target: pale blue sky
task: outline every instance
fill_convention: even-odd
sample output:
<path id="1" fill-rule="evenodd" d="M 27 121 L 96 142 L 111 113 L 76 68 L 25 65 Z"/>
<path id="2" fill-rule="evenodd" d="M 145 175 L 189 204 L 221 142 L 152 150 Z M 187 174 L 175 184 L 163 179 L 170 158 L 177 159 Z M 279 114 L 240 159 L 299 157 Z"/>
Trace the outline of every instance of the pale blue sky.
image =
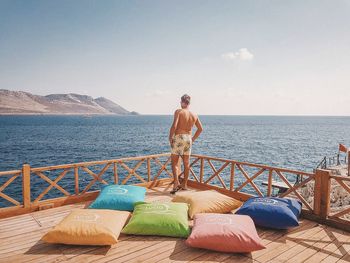
<path id="1" fill-rule="evenodd" d="M 194 110 L 201 114 L 335 115 L 350 115 L 350 0 L 280 1 L 186 1 L 32 1 L 0 0 L 0 88 L 27 91 L 43 95 L 53 93 L 83 93 L 94 97 L 105 96 L 132 110 L 147 114 L 171 114 L 178 105 L 179 97 L 185 92 L 192 96 Z"/>

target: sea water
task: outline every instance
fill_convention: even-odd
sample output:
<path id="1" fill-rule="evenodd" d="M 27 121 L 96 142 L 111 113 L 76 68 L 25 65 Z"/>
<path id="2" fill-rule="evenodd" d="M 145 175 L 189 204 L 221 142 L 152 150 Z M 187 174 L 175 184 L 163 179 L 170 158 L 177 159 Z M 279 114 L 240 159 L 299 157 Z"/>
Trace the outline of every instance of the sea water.
<path id="1" fill-rule="evenodd" d="M 172 121 L 172 116 L 141 116 L 0 116 L 0 171 L 16 169 L 20 169 L 23 163 L 29 163 L 32 167 L 36 167 L 90 161 L 145 155 L 169 152 L 168 134 Z M 204 128 L 203 132 L 193 146 L 193 153 L 211 156 L 308 171 L 312 171 L 320 160 L 326 155 L 334 155 L 338 148 L 338 142 L 350 146 L 350 117 L 280 116 L 200 116 Z M 20 191 L 20 187 L 15 187 L 13 182 L 6 190 L 8 194 L 12 191 Z M 42 184 L 33 179 L 32 188 L 42 188 Z"/>

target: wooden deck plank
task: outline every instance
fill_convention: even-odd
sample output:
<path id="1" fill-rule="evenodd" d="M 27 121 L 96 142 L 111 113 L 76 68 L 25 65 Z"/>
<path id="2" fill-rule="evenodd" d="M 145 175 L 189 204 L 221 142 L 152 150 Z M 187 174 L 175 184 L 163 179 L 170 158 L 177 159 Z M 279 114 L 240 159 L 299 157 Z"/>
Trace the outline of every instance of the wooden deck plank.
<path id="1" fill-rule="evenodd" d="M 19 223 L 19 225 L 16 228 L 12 229 L 12 231 L 7 230 L 9 231 L 0 232 L 0 238 L 1 242 L 6 242 L 6 239 L 13 236 L 17 235 L 21 235 L 32 232 L 33 231 L 40 230 L 41 228 L 38 224 L 30 226 L 31 227 L 26 227 L 22 228 Z"/>
<path id="2" fill-rule="evenodd" d="M 157 255 L 159 253 L 158 250 L 163 247 L 168 247 L 166 248 L 172 247 L 175 245 L 178 239 L 174 238 L 170 240 L 168 238 L 164 241 L 159 242 L 141 249 L 137 251 L 121 257 L 118 257 L 118 262 L 142 262 L 153 255 Z M 102 261 L 105 262 L 109 262 L 107 261 Z"/>
<path id="3" fill-rule="evenodd" d="M 127 261 L 125 259 L 119 258 L 118 261 L 121 260 L 123 260 L 121 262 L 144 262 L 148 259 L 158 255 L 161 252 L 176 248 L 177 241 L 178 242 L 179 242 L 177 238 L 173 238 L 172 240 L 164 241 L 152 246 L 147 253 L 143 253 L 147 250 L 141 250 L 136 254 L 138 254 L 137 257 L 132 256 L 127 258 Z"/>
<path id="4" fill-rule="evenodd" d="M 348 238 L 344 238 L 345 241 L 343 241 L 343 238 L 338 239 L 333 242 L 337 245 L 337 249 L 334 251 L 323 260 L 322 262 L 328 262 L 326 263 L 336 262 L 340 260 L 341 259 L 348 259 L 350 263 L 350 234 L 346 233 L 343 234 L 348 234 Z"/>
<path id="5" fill-rule="evenodd" d="M 106 256 L 109 250 L 111 250 L 111 246 L 76 246 L 62 245 L 60 248 L 60 253 L 55 253 L 54 248 L 52 254 L 48 256 L 41 252 L 34 258 L 27 262 L 39 263 L 42 262 L 77 262 L 76 257 L 83 255 L 87 258 L 90 258 L 91 256 L 95 256 L 99 258 Z M 133 238 L 128 236 L 124 236 L 124 241 Z M 85 259 L 79 262 L 87 262 Z"/>
<path id="6" fill-rule="evenodd" d="M 12 225 L 8 225 L 2 226 L 0 228 L 1 233 L 8 232 L 8 231 L 12 231 L 17 228 L 20 224 L 21 228 L 28 228 L 38 226 L 40 226 L 36 220 L 33 217 L 31 221 L 20 222 L 16 224 Z"/>
<path id="7" fill-rule="evenodd" d="M 117 245 L 111 246 L 71 246 L 65 245 L 67 246 L 62 247 L 62 253 L 51 257 L 51 261 L 56 262 L 92 262 L 96 259 L 98 259 L 103 256 L 105 256 L 112 250 L 116 248 L 120 250 L 122 249 L 124 245 L 129 244 L 125 242 L 123 244 L 122 241 L 135 238 L 131 236 L 121 236 Z M 39 260 L 45 259 L 45 255 L 42 255 Z"/>
<path id="8" fill-rule="evenodd" d="M 48 263 L 49 261 L 50 263 L 49 259 L 52 254 L 60 254 L 62 253 L 60 249 L 63 245 L 52 245 L 46 244 L 42 242 L 37 242 L 35 244 L 28 248 L 28 247 L 25 248 L 20 250 L 20 253 L 14 253 L 10 255 L 7 255 L 1 258 L 0 262 L 29 262 L 35 260 L 36 262 L 38 258 L 40 254 L 45 256 Z"/>
<path id="9" fill-rule="evenodd" d="M 165 238 L 160 237 L 148 236 L 146 237 L 138 237 L 134 239 L 138 241 L 126 242 L 123 245 L 123 242 L 120 243 L 120 246 L 116 246 L 115 249 L 109 250 L 107 254 L 103 257 L 98 257 L 92 261 L 90 257 L 87 262 L 108 262 L 119 259 L 119 258 L 127 256 L 133 253 L 137 253 L 138 251 L 149 247 L 155 244 L 157 244 L 165 240 Z"/>
<path id="10" fill-rule="evenodd" d="M 342 258 L 337 261 L 337 263 L 340 262 L 350 262 L 350 243 L 348 240 L 348 242 L 343 244 L 343 247 L 347 252 Z"/>
<path id="11" fill-rule="evenodd" d="M 343 256 L 342 251 L 342 243 L 347 241 L 350 240 L 350 236 L 349 233 L 329 227 L 326 227 L 328 237 L 326 237 L 319 242 L 320 243 L 322 244 L 320 249 L 310 257 L 306 260 L 303 262 L 320 262 L 326 258 L 330 255 L 338 255 L 338 251 L 339 253 L 339 259 Z"/>
<path id="12" fill-rule="evenodd" d="M 166 237 L 121 235 L 117 244 L 110 247 L 56 245 L 43 243 L 39 240 L 50 228 L 59 222 L 74 209 L 85 207 L 90 203 L 84 203 L 76 204 L 39 211 L 28 214 L 0 220 L 0 262 L 31 262 L 35 263 L 66 262 L 79 262 L 83 263 L 94 262 L 226 262 L 254 262 L 258 263 L 269 262 L 319 262 L 323 260 L 327 262 L 349 262 L 350 240 L 349 233 L 329 227 L 323 226 L 302 218 L 300 227 L 287 231 L 278 231 L 261 228 L 256 228 L 266 249 L 247 254 L 222 253 L 187 247 L 184 239 Z M 172 187 L 155 187 L 154 189 L 148 190 L 146 200 L 152 202 L 168 202 L 173 198 L 169 193 Z"/>
<path id="13" fill-rule="evenodd" d="M 298 238 L 295 239 L 295 241 L 290 241 L 295 244 L 294 245 L 287 249 L 281 249 L 281 253 L 272 258 L 272 260 L 276 260 L 278 262 L 282 262 L 286 261 L 297 260 L 296 256 L 300 253 L 305 249 L 305 246 L 303 244 L 297 243 Z M 316 233 L 306 234 L 305 238 L 309 237 L 313 234 L 317 234 L 317 231 Z"/>
<path id="14" fill-rule="evenodd" d="M 289 230 L 270 230 L 264 235 L 260 236 L 262 240 L 262 243 L 265 245 L 266 249 L 255 251 L 251 253 L 251 257 L 256 260 L 258 258 L 281 244 L 283 244 L 285 240 L 288 235 L 292 235 L 294 233 L 298 233 L 306 229 L 310 228 L 314 223 L 310 221 L 306 220 L 302 220 L 299 227 Z"/>
<path id="15" fill-rule="evenodd" d="M 28 226 L 32 225 L 36 225 L 36 222 L 34 218 L 30 216 L 30 218 L 28 219 L 21 220 L 14 222 L 0 222 L 0 228 L 1 232 L 4 231 L 18 227 L 19 224 Z"/>
<path id="16" fill-rule="evenodd" d="M 14 216 L 16 217 L 6 218 L 0 219 L 0 226 L 6 225 L 10 225 L 10 224 L 14 225 L 20 222 L 23 222 L 29 220 L 29 221 L 32 220 L 32 216 L 31 218 L 30 214 L 23 214 L 25 215 Z"/>
<path id="17" fill-rule="evenodd" d="M 187 262 L 195 259 L 199 257 L 200 256 L 204 255 L 207 251 L 203 249 L 196 248 L 192 248 L 186 247 L 186 248 L 182 250 L 177 253 L 173 253 L 170 257 L 158 262 Z"/>
<path id="18" fill-rule="evenodd" d="M 303 246 L 303 247 L 302 251 L 297 248 L 298 252 L 297 257 L 294 257 L 293 260 L 296 263 L 303 262 L 314 254 L 321 248 L 331 241 L 328 236 L 326 226 L 321 226 L 322 230 L 318 232 L 311 237 L 307 237 L 299 238 L 296 240 L 298 244 L 298 246 Z M 324 243 L 323 243 L 319 241 L 324 241 Z"/>
<path id="19" fill-rule="evenodd" d="M 249 256 L 247 256 L 243 254 L 237 254 L 233 255 L 227 259 L 221 262 L 240 263 L 259 263 L 259 261 L 253 259 Z"/>
<path id="20" fill-rule="evenodd" d="M 221 262 L 227 259 L 233 255 L 228 253 L 224 253 L 208 251 L 206 253 L 198 257 L 191 261 L 189 262 L 195 262 L 197 263 L 204 262 L 208 263 Z"/>
<path id="21" fill-rule="evenodd" d="M 41 232 L 35 232 L 30 234 L 32 235 L 25 236 L 20 237 L 16 239 L 8 240 L 8 242 L 1 245 L 0 250 L 0 257 L 10 256 L 16 254 L 21 253 L 20 249 L 21 250 L 24 250 L 29 248 L 38 242 L 38 241 L 41 237 L 46 231 L 39 231 Z"/>
<path id="22" fill-rule="evenodd" d="M 182 240 L 178 240 L 173 246 L 169 246 L 165 248 L 160 249 L 158 255 L 154 256 L 149 258 L 144 261 L 146 263 L 159 262 L 166 259 L 170 260 L 170 257 L 188 248 Z"/>
<path id="23" fill-rule="evenodd" d="M 267 244 L 267 249 L 263 250 L 264 253 L 263 253 L 258 256 L 257 256 L 253 258 L 257 260 L 260 262 L 268 262 L 270 261 L 277 256 L 278 256 L 283 253 L 292 249 L 293 248 L 299 244 L 295 241 L 301 238 L 311 237 L 312 236 L 316 233 L 322 230 L 323 229 L 319 227 L 318 228 L 316 223 L 314 227 L 312 224 L 303 224 L 304 228 L 300 227 L 298 231 L 282 237 L 280 239 L 276 240 L 268 245 Z"/>

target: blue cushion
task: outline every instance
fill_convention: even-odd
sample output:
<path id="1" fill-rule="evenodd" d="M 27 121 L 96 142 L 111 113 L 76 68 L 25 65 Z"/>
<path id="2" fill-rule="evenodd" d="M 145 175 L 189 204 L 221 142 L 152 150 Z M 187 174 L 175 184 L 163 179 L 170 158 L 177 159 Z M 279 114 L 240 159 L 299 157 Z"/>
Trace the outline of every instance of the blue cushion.
<path id="1" fill-rule="evenodd" d="M 236 213 L 242 215 L 247 215 L 251 217 L 256 225 L 269 228 L 280 229 L 287 229 L 293 227 L 299 226 L 298 220 L 300 215 L 302 206 L 301 202 L 295 199 L 289 198 L 259 197 L 254 197 L 245 202 L 241 207 Z"/>
<path id="2" fill-rule="evenodd" d="M 137 186 L 129 185 L 106 185 L 101 191 L 99 195 L 93 203 L 88 207 L 94 209 L 109 209 L 114 210 L 133 211 L 134 207 L 134 203 L 139 202 L 143 202 L 145 198 L 146 188 Z"/>

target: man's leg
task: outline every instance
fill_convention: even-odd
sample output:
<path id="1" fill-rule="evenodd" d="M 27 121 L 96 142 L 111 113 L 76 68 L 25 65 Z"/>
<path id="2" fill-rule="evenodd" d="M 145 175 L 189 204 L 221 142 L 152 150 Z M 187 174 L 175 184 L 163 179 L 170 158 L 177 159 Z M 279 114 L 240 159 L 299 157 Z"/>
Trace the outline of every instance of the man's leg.
<path id="1" fill-rule="evenodd" d="M 178 180 L 179 172 L 179 155 L 172 154 L 171 157 L 172 171 L 174 178 L 174 182 L 173 189 L 176 189 L 178 187 L 179 183 L 179 178 Z"/>
<path id="2" fill-rule="evenodd" d="M 181 186 L 183 189 L 187 189 L 187 183 L 189 175 L 190 164 L 189 163 L 190 159 L 190 155 L 183 155 L 182 160 L 183 158 L 184 172 L 184 178 L 182 182 Z"/>

